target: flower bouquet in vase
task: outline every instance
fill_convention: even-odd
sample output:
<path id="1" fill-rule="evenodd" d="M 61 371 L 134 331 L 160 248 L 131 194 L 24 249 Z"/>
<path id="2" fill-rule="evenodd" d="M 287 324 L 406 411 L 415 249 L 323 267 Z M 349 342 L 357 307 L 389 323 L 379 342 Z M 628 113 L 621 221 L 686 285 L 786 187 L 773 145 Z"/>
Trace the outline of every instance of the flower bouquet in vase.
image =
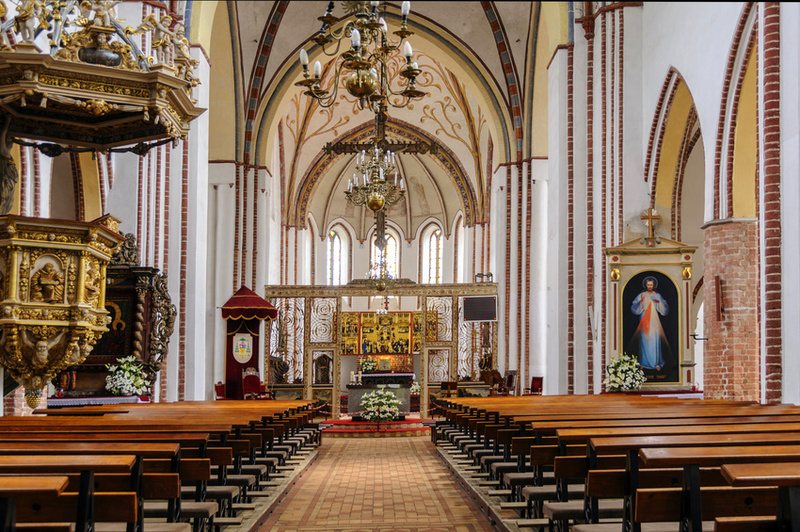
<path id="1" fill-rule="evenodd" d="M 371 373 L 377 371 L 378 367 L 378 364 L 376 360 L 372 358 L 365 358 L 360 361 L 360 369 L 362 373 Z"/>
<path id="2" fill-rule="evenodd" d="M 148 384 L 145 370 L 140 360 L 136 357 L 132 355 L 117 359 L 116 364 L 110 364 L 105 367 L 110 371 L 106 378 L 106 383 L 105 387 L 112 395 L 127 396 L 139 396 L 146 395 L 148 391 Z"/>
<path id="3" fill-rule="evenodd" d="M 624 353 L 614 358 L 606 365 L 606 377 L 603 382 L 608 392 L 625 392 L 638 391 L 646 380 L 644 372 L 635 355 Z"/>
<path id="4" fill-rule="evenodd" d="M 362 416 L 366 421 L 373 421 L 378 423 L 378 430 L 380 430 L 380 422 L 385 421 L 391 421 L 397 419 L 400 413 L 399 407 L 401 403 L 393 392 L 383 389 L 378 389 L 364 395 L 361 400 Z"/>

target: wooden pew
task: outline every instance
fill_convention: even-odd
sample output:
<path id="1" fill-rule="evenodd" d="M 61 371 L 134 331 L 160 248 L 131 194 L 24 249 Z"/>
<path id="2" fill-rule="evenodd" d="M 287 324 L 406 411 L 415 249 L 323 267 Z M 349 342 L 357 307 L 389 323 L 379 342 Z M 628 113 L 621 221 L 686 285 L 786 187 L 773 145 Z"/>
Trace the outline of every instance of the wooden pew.
<path id="1" fill-rule="evenodd" d="M 725 464 L 779 462 L 796 462 L 800 460 L 800 445 L 761 445 L 757 446 L 709 447 L 650 448 L 639 451 L 640 461 L 643 467 L 663 468 L 668 467 L 680 467 L 684 469 L 682 495 L 684 503 L 681 507 L 681 519 L 687 519 L 692 530 L 700 530 L 703 515 L 699 471 L 699 467 L 720 467 Z M 775 488 L 776 504 L 777 509 L 777 488 Z"/>

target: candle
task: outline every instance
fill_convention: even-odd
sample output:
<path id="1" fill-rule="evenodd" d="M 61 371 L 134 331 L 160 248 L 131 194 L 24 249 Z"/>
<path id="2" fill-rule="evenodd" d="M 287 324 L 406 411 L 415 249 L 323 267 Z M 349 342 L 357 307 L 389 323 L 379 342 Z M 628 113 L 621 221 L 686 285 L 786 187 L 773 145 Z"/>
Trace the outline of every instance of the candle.
<path id="1" fill-rule="evenodd" d="M 355 28 L 353 28 L 351 34 L 351 46 L 356 49 L 360 47 L 361 43 L 361 36 L 359 30 Z"/>
<path id="2" fill-rule="evenodd" d="M 315 61 L 314 65 L 313 66 L 313 74 L 315 78 L 319 79 L 321 76 L 321 65 L 320 61 Z"/>
<path id="3" fill-rule="evenodd" d="M 302 47 L 299 53 L 300 60 L 300 63 L 304 68 L 308 66 L 309 61 L 307 53 Z"/>
<path id="4" fill-rule="evenodd" d="M 401 3 L 401 14 L 404 18 L 407 17 L 410 11 L 410 1 L 406 0 Z"/>
<path id="5" fill-rule="evenodd" d="M 351 383 L 355 382 L 355 373 L 356 372 L 352 371 L 350 373 L 350 381 Z"/>
<path id="6" fill-rule="evenodd" d="M 382 16 L 379 20 L 380 26 L 381 24 L 381 29 L 383 33 L 388 33 L 388 26 L 386 22 Z"/>
<path id="7" fill-rule="evenodd" d="M 404 55 L 409 63 L 411 60 L 411 58 L 413 54 L 413 49 L 409 42 L 407 40 L 404 44 L 403 51 Z"/>

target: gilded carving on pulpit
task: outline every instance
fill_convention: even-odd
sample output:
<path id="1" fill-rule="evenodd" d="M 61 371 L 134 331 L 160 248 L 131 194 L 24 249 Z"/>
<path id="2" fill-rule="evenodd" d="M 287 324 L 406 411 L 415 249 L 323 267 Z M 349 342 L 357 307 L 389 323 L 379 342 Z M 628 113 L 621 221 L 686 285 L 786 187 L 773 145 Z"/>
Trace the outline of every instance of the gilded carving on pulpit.
<path id="1" fill-rule="evenodd" d="M 11 122 L 11 117 L 7 114 L 3 120 L 2 130 L 0 132 L 0 215 L 8 213 L 12 208 L 14 197 L 14 192 L 18 179 L 18 171 L 11 154 L 13 142 L 13 138 L 9 133 L 9 129 Z"/>
<path id="2" fill-rule="evenodd" d="M 85 285 L 84 289 L 85 291 L 84 296 L 85 302 L 95 306 L 97 303 L 100 296 L 103 279 L 100 272 L 99 265 L 95 262 L 91 261 L 87 264 L 87 268 L 84 281 Z"/>
<path id="3" fill-rule="evenodd" d="M 63 303 L 64 275 L 57 270 L 52 262 L 46 262 L 43 266 L 32 275 L 30 284 L 31 296 L 31 301 L 37 302 L 54 303 Z"/>

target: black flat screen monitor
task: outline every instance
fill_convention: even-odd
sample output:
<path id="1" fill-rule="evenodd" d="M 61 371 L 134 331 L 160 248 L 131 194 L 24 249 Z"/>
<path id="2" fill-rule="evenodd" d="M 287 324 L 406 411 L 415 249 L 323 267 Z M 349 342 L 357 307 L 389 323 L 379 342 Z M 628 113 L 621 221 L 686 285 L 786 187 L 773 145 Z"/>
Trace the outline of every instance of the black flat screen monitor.
<path id="1" fill-rule="evenodd" d="M 496 296 L 470 296 L 468 297 L 463 297 L 464 313 L 464 322 L 490 322 L 497 321 L 497 300 Z"/>

